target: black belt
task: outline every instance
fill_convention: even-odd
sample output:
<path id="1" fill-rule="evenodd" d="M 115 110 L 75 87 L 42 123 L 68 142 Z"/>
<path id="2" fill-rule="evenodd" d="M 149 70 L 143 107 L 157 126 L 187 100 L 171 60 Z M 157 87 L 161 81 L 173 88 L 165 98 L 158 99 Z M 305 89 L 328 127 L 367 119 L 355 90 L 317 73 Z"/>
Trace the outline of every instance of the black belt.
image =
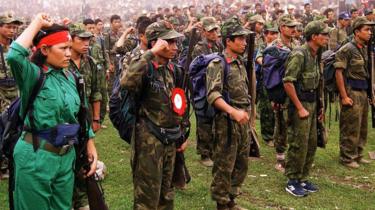
<path id="1" fill-rule="evenodd" d="M 354 90 L 358 91 L 367 90 L 368 88 L 368 84 L 367 80 L 350 79 L 347 79 L 347 82 L 350 87 Z"/>
<path id="2" fill-rule="evenodd" d="M 0 79 L 0 86 L 3 87 L 9 88 L 17 86 L 16 85 L 16 83 L 14 79 L 12 78 L 3 78 L 5 79 Z"/>
<path id="3" fill-rule="evenodd" d="M 298 99 L 303 102 L 313 102 L 317 101 L 317 91 L 315 90 L 310 90 L 308 91 L 299 91 L 298 94 Z"/>

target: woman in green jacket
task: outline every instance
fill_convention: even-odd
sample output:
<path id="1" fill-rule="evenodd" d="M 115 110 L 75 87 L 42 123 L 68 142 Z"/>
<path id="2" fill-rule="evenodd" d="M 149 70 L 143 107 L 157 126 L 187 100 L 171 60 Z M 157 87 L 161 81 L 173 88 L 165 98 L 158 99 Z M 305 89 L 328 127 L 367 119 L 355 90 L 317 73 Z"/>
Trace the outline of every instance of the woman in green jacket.
<path id="1" fill-rule="evenodd" d="M 14 150 L 15 175 L 14 206 L 16 210 L 34 209 L 43 210 L 57 209 L 62 210 L 67 210 L 71 208 L 74 179 L 74 170 L 76 154 L 73 146 L 79 142 L 77 137 L 79 125 L 77 116 L 81 101 L 76 86 L 75 77 L 65 69 L 69 65 L 71 44 L 68 28 L 54 24 L 46 14 L 39 14 L 11 46 L 7 59 L 20 91 L 21 101 L 21 116 L 25 113 L 26 105 L 33 88 L 37 83 L 41 70 L 45 76 L 45 82 L 33 103 L 32 118 L 27 114 L 24 122 L 25 128 Z M 97 154 L 93 139 L 94 135 L 90 127 L 89 132 L 90 139 L 87 144 L 87 154 L 91 163 L 90 171 L 85 171 L 87 177 L 95 174 L 97 159 Z M 30 62 L 28 49 L 32 46 L 36 47 Z M 66 139 L 67 133 L 74 135 Z"/>

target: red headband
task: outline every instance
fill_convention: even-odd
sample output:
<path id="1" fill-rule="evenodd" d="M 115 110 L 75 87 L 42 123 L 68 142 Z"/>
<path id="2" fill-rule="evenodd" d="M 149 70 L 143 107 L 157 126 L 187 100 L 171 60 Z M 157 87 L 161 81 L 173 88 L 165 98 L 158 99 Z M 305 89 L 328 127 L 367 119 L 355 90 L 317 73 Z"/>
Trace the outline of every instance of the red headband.
<path id="1" fill-rule="evenodd" d="M 48 35 L 40 40 L 36 47 L 38 49 L 44 44 L 48 46 L 51 46 L 62 43 L 67 42 L 72 39 L 68 31 L 61 31 L 59 32 L 58 32 Z"/>

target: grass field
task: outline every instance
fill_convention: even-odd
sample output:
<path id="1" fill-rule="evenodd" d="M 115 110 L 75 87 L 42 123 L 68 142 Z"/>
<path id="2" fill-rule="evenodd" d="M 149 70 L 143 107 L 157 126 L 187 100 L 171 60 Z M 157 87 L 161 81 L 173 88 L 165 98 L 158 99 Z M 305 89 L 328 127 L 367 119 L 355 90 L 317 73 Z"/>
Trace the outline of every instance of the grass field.
<path id="1" fill-rule="evenodd" d="M 274 149 L 261 142 L 261 158 L 250 160 L 248 176 L 243 187 L 243 195 L 237 200 L 241 205 L 249 209 L 328 209 L 345 209 L 350 210 L 359 209 L 375 209 L 375 162 L 365 167 L 363 166 L 356 170 L 351 170 L 341 166 L 338 162 L 338 127 L 337 122 L 332 122 L 329 134 L 329 142 L 326 149 L 318 149 L 315 159 L 315 165 L 310 178 L 319 186 L 320 191 L 305 198 L 295 198 L 285 192 L 286 177 L 274 169 L 275 159 Z M 111 127 L 98 132 L 96 143 L 99 152 L 100 160 L 104 161 L 108 169 L 109 173 L 103 183 L 107 202 L 111 210 L 124 210 L 131 209 L 133 194 L 129 155 L 130 157 L 130 147 L 118 137 L 116 130 Z M 199 157 L 196 153 L 195 135 L 191 135 L 189 148 L 186 153 L 187 164 L 193 179 L 184 191 L 176 191 L 175 209 L 182 210 L 215 209 L 215 203 L 210 199 L 209 189 L 211 178 L 211 170 L 199 164 Z M 3 180 L 0 184 L 0 210 L 7 209 L 7 187 Z M 366 158 L 368 158 L 367 152 L 375 150 L 375 130 L 369 127 L 368 144 L 365 151 Z M 195 134 L 195 120 L 192 118 L 193 130 L 192 134 Z M 259 131 L 259 121 L 257 127 Z"/>

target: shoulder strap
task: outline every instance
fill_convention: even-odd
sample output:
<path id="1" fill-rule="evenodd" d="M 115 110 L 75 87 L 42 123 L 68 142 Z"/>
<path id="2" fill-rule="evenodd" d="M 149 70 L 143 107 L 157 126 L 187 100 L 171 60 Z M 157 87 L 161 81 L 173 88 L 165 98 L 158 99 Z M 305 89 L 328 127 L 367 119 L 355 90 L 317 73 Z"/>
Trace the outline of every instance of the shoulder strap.
<path id="1" fill-rule="evenodd" d="M 4 54 L 4 49 L 2 45 L 0 43 L 0 55 L 3 69 L 6 77 L 7 77 L 7 68 L 5 63 Z"/>
<path id="2" fill-rule="evenodd" d="M 38 95 L 43 86 L 45 82 L 46 76 L 43 71 L 44 70 L 40 69 L 37 83 L 35 85 L 33 88 L 30 96 L 27 103 L 26 108 L 23 114 L 22 119 L 23 120 L 25 119 L 26 115 L 30 112 L 37 95 Z"/>

